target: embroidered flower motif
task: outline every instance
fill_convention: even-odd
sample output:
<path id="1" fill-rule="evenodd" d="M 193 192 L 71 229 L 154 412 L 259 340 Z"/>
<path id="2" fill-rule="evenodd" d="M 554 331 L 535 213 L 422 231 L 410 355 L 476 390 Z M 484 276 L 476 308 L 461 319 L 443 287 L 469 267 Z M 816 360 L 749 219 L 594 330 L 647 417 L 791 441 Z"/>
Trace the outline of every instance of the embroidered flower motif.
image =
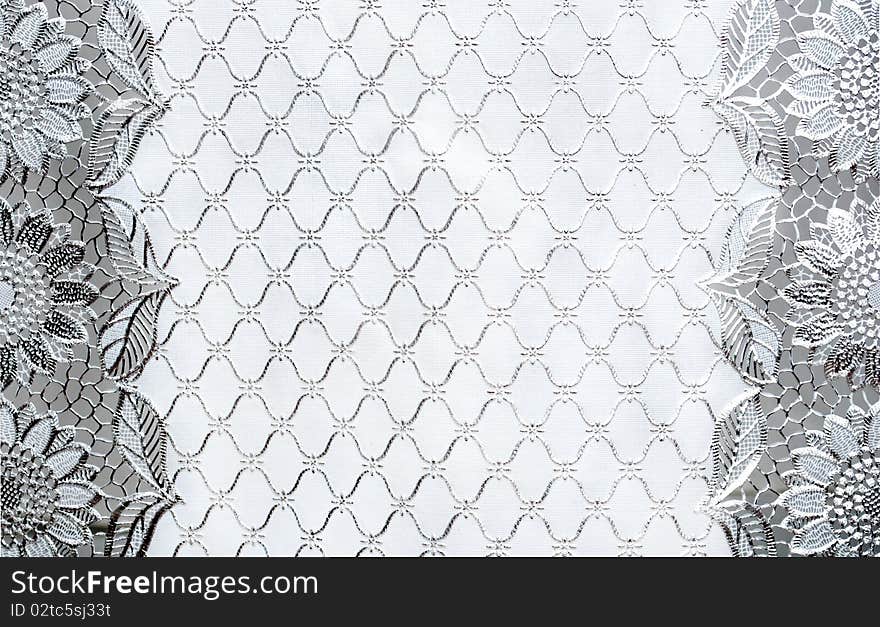
<path id="1" fill-rule="evenodd" d="M 859 379 L 863 377 L 871 384 L 880 385 L 880 200 L 869 207 L 859 201 L 853 213 L 834 208 L 828 212 L 827 223 L 811 225 L 811 239 L 799 242 L 794 246 L 800 264 L 788 270 L 807 270 L 816 276 L 816 280 L 795 280 L 783 290 L 784 296 L 794 308 L 788 315 L 788 321 L 795 326 L 794 344 L 809 347 L 831 347 L 824 366 L 828 377 L 847 375 L 855 371 Z"/>
<path id="2" fill-rule="evenodd" d="M 0 12 L 0 177 L 6 170 L 19 177 L 25 168 L 44 171 L 48 157 L 63 158 L 68 153 L 65 144 L 83 138 L 79 121 L 91 114 L 83 101 L 92 89 L 91 84 L 79 75 L 88 68 L 88 61 L 77 56 L 81 45 L 79 38 L 65 34 L 65 20 L 61 18 L 48 19 L 48 10 L 42 2 L 28 5 L 22 0 L 4 0 Z"/>
<path id="3" fill-rule="evenodd" d="M 86 446 L 74 441 L 74 428 L 59 428 L 55 414 L 37 415 L 33 405 L 17 410 L 4 400 L 0 406 L 0 455 L 2 471 L 2 557 L 49 557 L 70 553 L 73 548 L 91 541 L 90 523 L 99 518 L 92 506 L 98 498 L 96 489 L 92 482 L 97 469 L 86 464 L 89 452 Z"/>
<path id="4" fill-rule="evenodd" d="M 70 240 L 70 225 L 55 225 L 48 210 L 34 211 L 24 202 L 13 208 L 0 197 L 0 380 L 4 386 L 16 378 L 26 385 L 34 371 L 51 374 L 59 361 L 71 361 L 73 345 L 85 343 L 88 337 L 84 323 L 93 319 L 95 315 L 89 305 L 98 295 L 97 290 L 86 282 L 95 268 L 83 262 L 85 245 Z"/>
<path id="5" fill-rule="evenodd" d="M 797 34 L 802 54 L 791 60 L 796 73 L 786 84 L 795 101 L 790 108 L 791 113 L 803 119 L 798 128 L 798 134 L 817 142 L 816 149 L 820 156 L 832 155 L 834 167 L 839 171 L 862 164 L 875 176 L 880 171 L 880 45 L 880 2 L 876 0 L 832 0 L 831 15 L 819 14 L 814 21 L 816 29 Z"/>
<path id="6" fill-rule="evenodd" d="M 807 446 L 791 451 L 795 469 L 785 476 L 791 487 L 780 498 L 780 502 L 790 513 L 782 525 L 795 531 L 791 546 L 793 553 L 805 555 L 828 553 L 838 556 L 880 556 L 880 418 L 874 412 L 869 416 L 854 406 L 844 418 L 832 415 L 825 418 L 825 432 L 806 431 Z"/>

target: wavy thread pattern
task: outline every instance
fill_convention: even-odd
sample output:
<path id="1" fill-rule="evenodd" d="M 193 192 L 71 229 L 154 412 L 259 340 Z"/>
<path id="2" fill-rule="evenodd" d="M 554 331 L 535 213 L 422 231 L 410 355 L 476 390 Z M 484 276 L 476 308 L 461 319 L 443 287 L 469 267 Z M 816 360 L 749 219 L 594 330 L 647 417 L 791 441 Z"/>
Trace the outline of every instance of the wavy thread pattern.
<path id="1" fill-rule="evenodd" d="M 409 28 L 400 28 L 410 3 L 366 1 L 354 13 L 333 2 L 217 2 L 209 20 L 196 4 L 155 0 L 160 76 L 173 99 L 173 112 L 142 146 L 129 193 L 143 203 L 164 269 L 182 280 L 167 306 L 158 355 L 143 383 L 168 420 L 174 485 L 185 500 L 164 519 L 152 544 L 152 554 L 586 554 L 703 553 L 724 550 L 724 542 L 698 510 L 706 491 L 708 447 L 717 399 L 734 397 L 741 383 L 719 356 L 713 309 L 696 283 L 710 272 L 713 252 L 738 200 L 761 193 L 741 163 L 731 138 L 701 106 L 717 71 L 719 28 L 728 0 L 668 2 L 671 26 L 641 2 L 545 3 L 486 5 L 483 17 L 463 25 L 461 3 L 424 2 Z M 272 33 L 259 16 L 277 10 Z M 325 49 L 325 58 L 307 63 L 304 55 Z"/>

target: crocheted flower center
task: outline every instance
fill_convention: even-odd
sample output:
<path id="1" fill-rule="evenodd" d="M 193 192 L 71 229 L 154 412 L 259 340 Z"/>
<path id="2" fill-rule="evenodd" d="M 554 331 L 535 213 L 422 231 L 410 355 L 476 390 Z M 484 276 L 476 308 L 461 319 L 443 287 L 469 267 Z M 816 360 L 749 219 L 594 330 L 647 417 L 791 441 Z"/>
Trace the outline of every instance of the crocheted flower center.
<path id="1" fill-rule="evenodd" d="M 880 453 L 863 448 L 859 453 L 845 461 L 829 493 L 829 520 L 840 542 L 858 555 L 865 556 L 880 556 Z"/>
<path id="2" fill-rule="evenodd" d="M 878 343 L 878 334 L 880 334 L 880 273 L 880 254 L 871 246 L 866 249 L 855 251 L 842 268 L 833 285 L 832 310 L 837 315 L 838 321 L 844 325 L 844 331 L 858 341 L 868 347 L 875 347 Z"/>
<path id="3" fill-rule="evenodd" d="M 29 254 L 27 250 L 20 248 L 15 242 L 0 250 L 0 344 L 11 341 L 18 342 L 27 338 L 41 327 L 51 307 L 51 293 L 50 280 L 38 258 Z"/>
<path id="4" fill-rule="evenodd" d="M 854 128 L 859 136 L 866 137 L 872 142 L 880 140 L 880 37 L 875 33 L 868 39 L 862 39 L 842 57 L 838 70 L 839 90 L 841 97 L 839 115 L 845 119 L 850 128 Z"/>
<path id="5" fill-rule="evenodd" d="M 19 44 L 13 44 L 3 40 L 0 44 L 0 134 L 5 139 L 18 134 L 24 129 L 33 129 L 40 115 L 40 105 L 45 99 L 47 77 L 40 67 L 38 60 L 33 57 L 31 52 L 22 48 Z"/>
<path id="6" fill-rule="evenodd" d="M 2 543 L 7 546 L 34 540 L 44 531 L 52 519 L 57 508 L 58 493 L 56 491 L 57 482 L 43 456 L 17 444 L 10 449 L 7 443 L 0 447 L 2 454 Z"/>

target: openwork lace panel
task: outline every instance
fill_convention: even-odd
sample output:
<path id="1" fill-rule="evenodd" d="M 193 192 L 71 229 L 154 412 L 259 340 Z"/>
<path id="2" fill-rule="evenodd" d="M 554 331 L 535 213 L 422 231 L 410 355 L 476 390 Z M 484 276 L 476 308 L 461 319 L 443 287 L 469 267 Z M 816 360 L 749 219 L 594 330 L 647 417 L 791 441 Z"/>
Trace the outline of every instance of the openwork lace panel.
<path id="1" fill-rule="evenodd" d="M 153 37 L 137 5 L 130 0 L 109 0 L 105 3 L 4 1 L 0 9 L 0 308 L 0 373 L 4 393 L 0 407 L 2 466 L 2 550 L 4 556 L 58 556 L 74 554 L 143 555 L 160 515 L 178 499 L 165 467 L 166 435 L 162 418 L 136 383 L 155 347 L 157 315 L 175 281 L 157 265 L 139 207 L 118 199 L 115 186 L 126 173 L 145 134 L 166 111 L 167 101 L 152 79 Z"/>
<path id="2" fill-rule="evenodd" d="M 706 284 L 722 318 L 722 347 L 744 378 L 755 386 L 755 393 L 731 409 L 717 424 L 712 451 L 714 468 L 710 506 L 726 530 L 735 554 L 880 556 L 880 424 L 877 392 L 880 376 L 878 337 L 880 281 L 880 185 L 880 4 L 875 0 L 832 0 L 828 2 L 781 2 L 750 0 L 737 5 L 724 33 L 722 77 L 711 104 L 731 129 L 751 173 L 773 190 L 766 201 L 746 207 L 732 223 L 716 265 L 718 273 Z"/>
<path id="3" fill-rule="evenodd" d="M 2 546 L 4 555 L 813 555 L 868 556 L 880 549 L 880 280 L 880 7 L 877 0 L 42 0 L 4 0 L 0 22 L 0 275 L 2 407 Z"/>

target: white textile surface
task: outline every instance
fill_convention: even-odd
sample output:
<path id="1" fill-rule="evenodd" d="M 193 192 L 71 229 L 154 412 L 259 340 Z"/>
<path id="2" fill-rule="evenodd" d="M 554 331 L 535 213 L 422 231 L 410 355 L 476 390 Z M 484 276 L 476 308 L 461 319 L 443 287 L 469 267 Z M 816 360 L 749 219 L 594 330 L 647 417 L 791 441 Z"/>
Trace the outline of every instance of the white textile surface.
<path id="1" fill-rule="evenodd" d="M 141 5 L 157 36 L 156 79 L 171 99 L 169 113 L 145 141 L 119 193 L 142 206 L 158 257 L 179 283 L 162 311 L 158 350 L 139 386 L 167 419 L 169 471 L 182 501 L 160 521 L 150 555 L 687 555 L 728 553 L 723 535 L 703 512 L 710 472 L 709 448 L 715 418 L 746 386 L 719 353 L 717 315 L 702 287 L 736 208 L 767 194 L 747 173 L 732 136 L 705 104 L 720 70 L 720 37 L 732 0 L 144 0 Z"/>

